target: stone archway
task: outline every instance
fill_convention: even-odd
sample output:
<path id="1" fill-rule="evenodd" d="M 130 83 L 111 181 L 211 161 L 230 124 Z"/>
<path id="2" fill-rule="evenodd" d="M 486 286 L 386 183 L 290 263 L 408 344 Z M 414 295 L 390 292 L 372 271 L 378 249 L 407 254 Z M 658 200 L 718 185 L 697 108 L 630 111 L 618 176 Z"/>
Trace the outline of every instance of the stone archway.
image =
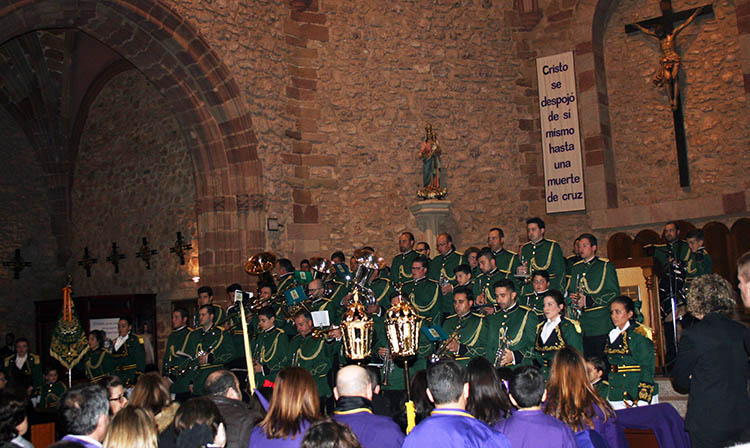
<path id="1" fill-rule="evenodd" d="M 34 30 L 62 28 L 76 29 L 92 37 L 118 53 L 140 71 L 165 97 L 180 126 L 192 157 L 197 188 L 196 213 L 199 227 L 201 283 L 213 285 L 225 285 L 242 273 L 241 258 L 265 246 L 260 217 L 264 202 L 261 184 L 262 168 L 257 156 L 257 141 L 253 131 L 250 112 L 241 99 L 239 89 L 230 71 L 191 25 L 158 1 L 126 0 L 45 0 L 39 1 L 13 0 L 0 7 L 0 43 Z M 60 172 L 72 176 L 75 155 L 70 148 L 58 148 L 59 154 L 37 154 L 55 185 L 62 184 Z"/>

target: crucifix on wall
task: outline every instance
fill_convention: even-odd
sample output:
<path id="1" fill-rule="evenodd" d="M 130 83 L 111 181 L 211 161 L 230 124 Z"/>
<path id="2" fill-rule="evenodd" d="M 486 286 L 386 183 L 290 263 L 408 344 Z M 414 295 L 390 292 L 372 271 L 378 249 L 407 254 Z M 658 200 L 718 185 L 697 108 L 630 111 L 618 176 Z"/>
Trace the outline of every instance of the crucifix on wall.
<path id="1" fill-rule="evenodd" d="M 151 249 L 146 237 L 142 237 L 142 245 L 140 249 L 136 254 L 136 257 L 141 258 L 146 265 L 146 269 L 149 270 L 151 269 L 151 260 L 152 256 L 158 254 L 158 251 Z"/>
<path id="2" fill-rule="evenodd" d="M 113 241 L 112 248 L 110 254 L 106 259 L 108 262 L 112 263 L 115 269 L 115 273 L 119 275 L 119 266 L 120 260 L 125 259 L 125 255 L 120 252 L 117 243 Z"/>
<path id="3" fill-rule="evenodd" d="M 84 255 L 82 259 L 78 261 L 78 265 L 83 267 L 85 269 L 87 277 L 91 277 L 91 270 L 92 266 L 98 262 L 98 259 L 91 256 L 88 247 L 84 247 Z"/>
<path id="4" fill-rule="evenodd" d="M 686 139 L 679 86 L 679 72 L 681 64 L 681 59 L 676 46 L 676 36 L 699 16 L 713 13 L 712 4 L 677 12 L 672 11 L 671 0 L 660 0 L 661 16 L 625 26 L 625 33 L 642 32 L 659 39 L 661 48 L 660 66 L 653 80 L 654 84 L 659 87 L 665 87 L 673 114 L 680 180 L 680 187 L 689 187 L 689 176 Z M 675 28 L 674 25 L 681 21 L 685 22 Z"/>
<path id="5" fill-rule="evenodd" d="M 21 255 L 20 249 L 16 249 L 14 253 L 14 257 L 8 261 L 2 262 L 3 266 L 8 267 L 14 272 L 14 279 L 20 279 L 20 272 L 27 267 L 30 267 L 32 264 L 26 261 Z"/>

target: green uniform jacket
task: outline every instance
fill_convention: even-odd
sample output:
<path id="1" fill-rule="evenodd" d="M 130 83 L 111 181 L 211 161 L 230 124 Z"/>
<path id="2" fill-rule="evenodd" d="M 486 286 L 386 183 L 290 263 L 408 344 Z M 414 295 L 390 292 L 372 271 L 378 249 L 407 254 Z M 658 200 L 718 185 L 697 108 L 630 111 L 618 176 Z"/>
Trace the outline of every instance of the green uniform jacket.
<path id="1" fill-rule="evenodd" d="M 27 353 L 27 358 L 21 369 L 18 369 L 16 365 L 16 354 L 6 357 L 4 361 L 4 367 L 5 375 L 8 380 L 14 378 L 18 380 L 20 384 L 28 385 L 33 387 L 32 395 L 39 395 L 43 381 L 43 376 L 40 357 L 32 353 Z"/>
<path id="2" fill-rule="evenodd" d="M 188 338 L 192 330 L 185 326 L 179 329 L 173 330 L 169 335 L 165 349 L 162 366 L 162 374 L 166 376 L 174 371 L 174 373 L 185 365 L 189 359 L 184 356 L 177 355 L 177 352 L 181 352 L 186 353 Z M 170 387 L 171 392 L 177 394 L 189 392 L 189 381 L 186 375 L 172 378 L 174 382 Z"/>
<path id="3" fill-rule="evenodd" d="M 494 314 L 486 317 L 489 329 L 487 337 L 487 359 L 494 364 L 501 335 L 507 340 L 508 348 L 513 351 L 515 365 L 532 364 L 534 357 L 534 347 L 536 336 L 536 329 L 540 318 L 530 309 L 516 303 L 506 310 L 499 310 Z"/>
<path id="4" fill-rule="evenodd" d="M 483 273 L 474 279 L 473 284 L 473 291 L 475 298 L 484 293 L 488 303 L 496 304 L 497 303 L 494 290 L 494 283 L 502 279 L 507 278 L 507 274 L 502 272 L 497 268 L 487 273 Z"/>
<path id="5" fill-rule="evenodd" d="M 689 246 L 684 240 L 677 240 L 671 244 L 672 251 L 675 259 L 684 265 L 686 265 L 690 259 L 691 253 Z M 657 266 L 664 267 L 669 259 L 669 245 L 665 243 L 666 244 L 655 244 L 651 247 L 655 248 L 653 257 Z"/>
<path id="6" fill-rule="evenodd" d="M 332 299 L 323 298 L 316 302 L 311 306 L 311 311 L 328 311 L 329 315 L 329 321 L 331 325 L 337 325 L 340 323 L 342 307 L 331 300 Z"/>
<path id="7" fill-rule="evenodd" d="M 93 351 L 89 350 L 84 356 L 80 364 L 83 368 L 87 377 L 90 381 L 95 383 L 107 376 L 115 375 L 115 364 L 110 353 L 102 347 L 100 347 Z"/>
<path id="8" fill-rule="evenodd" d="M 262 332 L 251 342 L 251 346 L 253 361 L 261 364 L 262 368 L 262 372 L 255 372 L 256 387 L 262 387 L 265 380 L 274 382 L 279 371 L 289 365 L 289 344 L 288 337 L 282 329 L 273 327 L 268 330 Z"/>
<path id="9" fill-rule="evenodd" d="M 535 341 L 535 357 L 534 364 L 540 366 L 545 377 L 545 381 L 548 380 L 551 366 L 553 360 L 558 351 L 567 346 L 571 346 L 583 354 L 583 345 L 580 324 L 576 321 L 566 318 L 562 318 L 560 324 L 557 325 L 550 335 L 546 342 L 542 342 L 541 333 L 546 321 L 541 322 L 537 325 Z"/>
<path id="10" fill-rule="evenodd" d="M 294 277 L 294 273 L 289 273 L 280 277 L 276 295 L 282 297 L 281 304 L 276 307 L 276 314 L 275 319 L 276 325 L 285 331 L 290 337 L 296 334 L 296 328 L 294 325 L 293 321 L 287 319 L 287 316 L 285 312 L 286 303 L 286 299 L 284 295 L 284 292 L 297 286 L 298 285 Z"/>
<path id="11" fill-rule="evenodd" d="M 458 363 L 466 367 L 471 359 L 477 357 L 483 357 L 487 356 L 487 345 L 489 325 L 483 315 L 470 312 L 461 319 L 455 314 L 448 316 L 443 324 L 443 328 L 449 335 L 453 333 L 460 323 L 460 328 L 458 332 L 460 346 L 455 358 Z"/>
<path id="12" fill-rule="evenodd" d="M 496 262 L 496 266 L 499 271 L 505 274 L 504 278 L 508 278 L 513 281 L 517 291 L 519 291 L 522 285 L 515 276 L 516 271 L 520 263 L 519 259 L 516 253 L 502 248 L 499 252 L 493 252 L 494 257 Z"/>
<path id="13" fill-rule="evenodd" d="M 328 397 L 332 395 L 332 390 L 328 380 L 328 375 L 332 368 L 334 358 L 339 349 L 341 344 L 337 342 L 328 342 L 323 338 L 316 338 L 311 335 L 305 336 L 298 333 L 289 342 L 289 352 L 292 359 L 292 365 L 302 367 L 312 375 L 315 380 L 319 397 Z"/>
<path id="14" fill-rule="evenodd" d="M 522 296 L 519 295 L 520 299 L 519 300 L 520 304 L 529 308 L 542 319 L 544 318 L 543 313 L 543 298 L 548 290 L 540 293 L 536 293 L 532 288 L 532 291 L 526 293 Z"/>
<path id="15" fill-rule="evenodd" d="M 575 264 L 571 269 L 567 290 L 568 294 L 577 293 L 577 279 L 579 279 L 586 298 L 586 305 L 583 309 L 580 318 L 580 322 L 584 336 L 596 336 L 607 334 L 613 327 L 610 316 L 610 305 L 613 299 L 621 294 L 615 266 L 607 259 L 595 257 L 589 262 L 582 260 Z M 572 313 L 572 307 L 569 300 L 565 308 Z"/>
<path id="16" fill-rule="evenodd" d="M 441 276 L 446 278 L 453 285 L 457 284 L 454 269 L 459 265 L 465 263 L 465 259 L 462 253 L 452 250 L 446 255 L 439 254 L 430 261 L 427 277 L 433 280 L 440 281 Z"/>
<path id="17" fill-rule="evenodd" d="M 126 388 L 134 387 L 139 377 L 145 370 L 145 355 L 144 342 L 142 336 L 133 333 L 129 333 L 127 340 L 120 346 L 119 350 L 115 350 L 111 355 L 115 366 L 115 373 L 121 380 Z"/>
<path id="18" fill-rule="evenodd" d="M 380 384 L 383 390 L 405 390 L 405 375 L 402 361 L 391 359 L 391 367 L 386 375 L 381 368 L 381 383 L 385 382 L 387 376 L 387 384 Z M 384 312 L 382 316 L 372 315 L 375 333 L 374 338 L 375 342 L 373 351 L 374 355 L 374 361 L 380 363 L 384 361 L 377 355 L 379 348 L 389 348 L 385 331 L 384 316 Z M 409 371 L 411 380 L 418 371 L 426 369 L 427 365 L 426 360 L 422 357 L 418 357 L 410 360 Z"/>
<path id="19" fill-rule="evenodd" d="M 599 381 L 593 384 L 592 385 L 596 391 L 602 398 L 607 399 L 607 397 L 609 390 L 609 386 L 610 388 L 609 382 L 603 379 L 600 379 Z"/>
<path id="20" fill-rule="evenodd" d="M 651 331 L 648 327 L 630 322 L 630 326 L 623 331 L 614 342 L 607 341 L 604 351 L 611 367 L 609 375 L 609 388 L 606 398 L 610 401 L 622 401 L 626 399 L 630 401 L 641 400 L 650 402 L 654 394 L 658 394 L 658 385 L 654 382 L 655 366 L 655 355 Z"/>
<path id="21" fill-rule="evenodd" d="M 402 290 L 404 296 L 415 309 L 421 319 L 421 327 L 441 324 L 443 311 L 441 306 L 442 300 L 442 294 L 438 282 L 425 277 L 415 281 L 411 280 L 404 283 Z M 433 352 L 433 344 L 420 332 L 419 343 L 419 356 L 426 358 Z"/>
<path id="22" fill-rule="evenodd" d="M 392 260 L 390 274 L 390 279 L 392 284 L 402 284 L 412 279 L 411 268 L 412 262 L 419 254 L 413 250 L 409 250 L 408 252 L 396 255 Z"/>
<path id="23" fill-rule="evenodd" d="M 387 309 L 391 307 L 390 300 L 390 296 L 392 291 L 391 284 L 390 280 L 386 278 L 381 278 L 379 277 L 371 282 L 370 287 L 374 294 L 376 299 L 376 303 L 383 307 Z"/>
<path id="24" fill-rule="evenodd" d="M 41 389 L 41 395 L 39 404 L 39 408 L 46 409 L 53 409 L 57 408 L 60 399 L 64 393 L 68 390 L 66 385 L 59 381 L 58 382 L 45 384 Z"/>
<path id="25" fill-rule="evenodd" d="M 241 322 L 241 312 L 238 306 L 232 305 L 226 311 L 227 320 L 222 326 L 231 339 L 233 348 L 232 359 L 244 358 L 244 340 Z M 255 336 L 257 324 L 253 325 L 254 319 L 257 321 L 257 316 L 252 316 L 249 323 L 247 325 L 248 336 L 250 340 Z"/>
<path id="26" fill-rule="evenodd" d="M 201 365 L 197 365 L 195 369 L 191 369 L 187 374 L 188 382 L 193 384 L 193 394 L 198 396 L 202 394 L 206 377 L 214 371 L 224 368 L 224 364 L 231 360 L 234 352 L 231 335 L 220 327 L 213 326 L 207 331 L 200 327 L 192 331 L 189 335 L 185 352 L 193 358 L 197 358 L 202 352 L 210 354 L 206 364 Z"/>
<path id="27" fill-rule="evenodd" d="M 712 258 L 704 248 L 700 247 L 696 253 L 691 253 L 686 266 L 686 281 L 689 287 L 690 283 L 696 278 L 702 275 L 713 273 L 712 262 Z"/>
<path id="28" fill-rule="evenodd" d="M 550 276 L 550 288 L 564 292 L 566 267 L 566 262 L 561 248 L 556 241 L 544 239 L 535 244 L 529 241 L 522 246 L 520 256 L 522 261 L 528 262 L 529 273 L 530 275 L 529 280 L 524 286 L 523 295 L 533 290 L 530 280 L 534 271 L 546 270 Z"/>

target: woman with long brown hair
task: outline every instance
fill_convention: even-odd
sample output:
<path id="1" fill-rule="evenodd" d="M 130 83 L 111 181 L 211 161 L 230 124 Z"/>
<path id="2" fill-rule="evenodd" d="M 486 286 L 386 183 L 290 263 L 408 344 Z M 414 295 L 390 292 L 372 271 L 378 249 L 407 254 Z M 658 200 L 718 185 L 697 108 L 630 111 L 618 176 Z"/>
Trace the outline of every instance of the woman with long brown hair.
<path id="1" fill-rule="evenodd" d="M 124 408 L 114 416 L 108 428 L 107 433 L 103 442 L 103 447 L 110 448 L 157 448 L 157 434 L 156 427 L 153 420 L 153 416 L 149 410 L 131 405 Z"/>
<path id="2" fill-rule="evenodd" d="M 136 385 L 130 397 L 130 405 L 144 408 L 149 410 L 154 416 L 157 429 L 161 434 L 173 421 L 176 413 L 179 407 L 178 403 L 171 403 L 171 397 L 169 389 L 164 379 L 157 372 L 151 372 L 141 376 L 138 380 Z"/>
<path id="3" fill-rule="evenodd" d="M 593 430 L 600 434 L 607 442 L 611 448 L 628 447 L 623 430 L 615 424 L 616 414 L 607 401 L 598 394 L 588 380 L 585 361 L 582 355 L 575 349 L 571 347 L 565 347 L 557 352 L 552 364 L 550 378 L 547 384 L 547 401 L 544 409 L 546 414 L 553 416 L 564 422 L 576 433 L 586 430 Z"/>
<path id="4" fill-rule="evenodd" d="M 320 419 L 320 404 L 314 379 L 308 371 L 298 367 L 287 367 L 278 373 L 268 411 L 266 416 L 254 429 L 251 435 L 249 448 L 262 447 L 299 447 L 302 442 L 303 436 L 310 424 Z"/>

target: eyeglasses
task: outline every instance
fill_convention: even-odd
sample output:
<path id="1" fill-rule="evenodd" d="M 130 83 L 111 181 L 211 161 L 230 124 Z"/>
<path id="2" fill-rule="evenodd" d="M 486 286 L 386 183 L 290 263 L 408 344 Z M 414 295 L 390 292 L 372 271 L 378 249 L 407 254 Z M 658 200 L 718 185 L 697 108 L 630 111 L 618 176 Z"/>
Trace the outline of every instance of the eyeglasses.
<path id="1" fill-rule="evenodd" d="M 110 398 L 109 399 L 110 402 L 116 402 L 114 401 L 120 402 L 127 401 L 127 398 L 123 395 L 118 396 L 120 397 Z"/>

